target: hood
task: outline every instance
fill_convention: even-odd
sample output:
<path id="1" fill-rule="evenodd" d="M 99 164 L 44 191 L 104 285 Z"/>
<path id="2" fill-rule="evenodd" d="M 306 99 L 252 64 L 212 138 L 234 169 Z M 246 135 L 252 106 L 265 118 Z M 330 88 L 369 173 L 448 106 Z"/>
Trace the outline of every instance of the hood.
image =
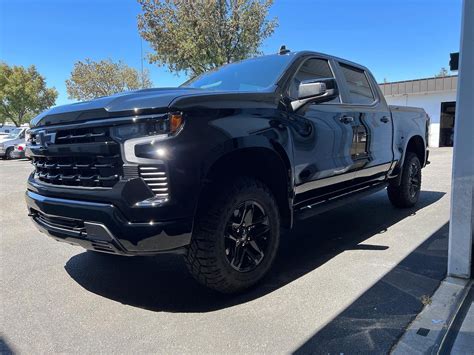
<path id="1" fill-rule="evenodd" d="M 88 101 L 60 106 L 57 106 L 46 111 L 35 117 L 31 122 L 32 127 L 60 124 L 70 122 L 76 122 L 95 119 L 101 119 L 139 114 L 156 113 L 162 113 L 166 112 L 171 102 L 177 98 L 184 95 L 202 94 L 203 90 L 188 88 L 160 88 L 158 89 L 147 89 L 122 93 L 111 96 L 103 97 Z"/>

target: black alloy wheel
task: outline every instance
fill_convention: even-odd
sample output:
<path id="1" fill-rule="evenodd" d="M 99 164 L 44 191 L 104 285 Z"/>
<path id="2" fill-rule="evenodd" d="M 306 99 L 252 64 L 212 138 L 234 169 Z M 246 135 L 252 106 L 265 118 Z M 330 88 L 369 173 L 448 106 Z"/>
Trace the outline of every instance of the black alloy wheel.
<path id="1" fill-rule="evenodd" d="M 276 257 L 279 245 L 280 233 L 280 219 L 278 205 L 272 192 L 262 181 L 249 177 L 236 177 L 225 184 L 216 186 L 205 194 L 206 198 L 198 210 L 194 227 L 192 238 L 185 257 L 186 264 L 194 277 L 199 283 L 217 291 L 228 294 L 242 291 L 254 285 L 264 277 L 271 267 Z"/>
<path id="2" fill-rule="evenodd" d="M 391 181 L 387 189 L 388 197 L 393 205 L 400 208 L 406 208 L 413 207 L 417 202 L 420 197 L 422 177 L 421 170 L 422 166 L 419 158 L 414 152 L 407 152 L 407 155 L 401 171 L 401 178 L 398 182 L 395 178 Z"/>
<path id="3" fill-rule="evenodd" d="M 227 260 L 233 269 L 240 272 L 248 272 L 254 270 L 262 262 L 265 257 L 271 236 L 268 217 L 263 208 L 258 202 L 249 200 L 244 202 L 237 206 L 227 224 L 225 238 L 225 252 Z"/>
<path id="4" fill-rule="evenodd" d="M 419 166 L 420 165 L 415 162 L 410 163 L 409 174 L 409 188 L 410 196 L 414 199 L 419 192 L 421 187 L 421 170 Z"/>

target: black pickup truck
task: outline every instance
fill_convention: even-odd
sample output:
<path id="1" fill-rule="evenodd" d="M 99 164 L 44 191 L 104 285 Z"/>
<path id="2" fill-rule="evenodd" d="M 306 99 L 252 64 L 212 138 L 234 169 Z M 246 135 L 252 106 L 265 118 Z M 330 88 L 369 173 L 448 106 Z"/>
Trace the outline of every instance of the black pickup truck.
<path id="1" fill-rule="evenodd" d="M 129 256 L 174 252 L 183 254 L 190 271 L 199 282 L 218 291 L 228 293 L 242 290 L 258 282 L 269 270 L 277 254 L 281 228 L 290 228 L 298 221 L 386 187 L 391 202 L 398 207 L 411 207 L 418 201 L 421 183 L 421 169 L 427 164 L 427 128 L 430 120 L 422 109 L 388 106 L 375 80 L 367 68 L 349 61 L 316 52 L 282 52 L 278 54 L 259 57 L 227 65 L 197 77 L 176 88 L 147 89 L 54 108 L 32 119 L 27 152 L 35 168 L 28 181 L 26 196 L 29 214 L 38 228 L 56 240 L 78 245 L 93 251 Z"/>

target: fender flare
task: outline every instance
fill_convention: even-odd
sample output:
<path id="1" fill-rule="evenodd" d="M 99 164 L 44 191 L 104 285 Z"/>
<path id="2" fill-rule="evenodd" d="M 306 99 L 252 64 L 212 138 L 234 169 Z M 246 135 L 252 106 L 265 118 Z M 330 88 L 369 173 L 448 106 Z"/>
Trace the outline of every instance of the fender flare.
<path id="1" fill-rule="evenodd" d="M 421 139 L 425 151 L 423 153 L 424 159 L 420 162 L 423 168 L 426 164 L 426 156 L 427 158 L 426 149 L 426 142 L 424 138 L 420 135 L 419 134 L 415 134 L 405 141 L 405 142 L 403 150 L 401 154 L 400 160 L 395 169 L 399 169 L 399 174 L 393 179 L 392 180 L 395 185 L 400 185 L 402 177 L 402 168 L 405 161 L 406 154 L 407 152 L 408 146 L 413 139 L 417 138 Z"/>
<path id="2" fill-rule="evenodd" d="M 213 169 L 227 158 L 233 158 L 234 154 L 243 153 L 247 153 L 253 150 L 270 153 L 282 163 L 282 167 L 287 175 L 283 177 L 286 183 L 286 191 L 282 191 L 282 195 L 275 196 L 280 207 L 284 207 L 283 217 L 284 225 L 291 228 L 293 221 L 294 175 L 293 171 L 292 158 L 285 149 L 279 142 L 269 140 L 265 137 L 252 135 L 250 136 L 233 138 L 218 146 L 212 149 L 212 159 L 207 160 L 201 167 L 201 182 L 194 215 L 196 215 L 206 193 L 206 189 L 210 187 L 210 176 L 213 172 Z M 285 182 L 280 181 L 282 185 Z"/>

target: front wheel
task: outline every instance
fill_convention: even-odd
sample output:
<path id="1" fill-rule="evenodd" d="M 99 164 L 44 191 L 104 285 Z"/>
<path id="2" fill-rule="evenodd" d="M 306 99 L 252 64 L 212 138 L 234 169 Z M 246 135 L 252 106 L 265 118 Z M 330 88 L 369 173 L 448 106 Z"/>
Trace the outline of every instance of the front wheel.
<path id="1" fill-rule="evenodd" d="M 191 244 L 185 257 L 186 263 L 191 273 L 198 282 L 208 287 L 223 293 L 232 293 L 244 290 L 255 284 L 263 278 L 270 268 L 276 256 L 278 248 L 280 235 L 280 222 L 277 204 L 270 190 L 260 181 L 245 177 L 235 180 L 228 188 L 220 189 L 215 198 L 206 205 L 205 210 L 199 211 L 194 230 Z"/>
<path id="2" fill-rule="evenodd" d="M 402 174 L 400 185 L 390 184 L 387 189 L 389 199 L 394 206 L 401 208 L 413 207 L 418 201 L 421 188 L 421 164 L 417 155 L 411 152 L 409 152 L 405 158 L 401 174 Z"/>

